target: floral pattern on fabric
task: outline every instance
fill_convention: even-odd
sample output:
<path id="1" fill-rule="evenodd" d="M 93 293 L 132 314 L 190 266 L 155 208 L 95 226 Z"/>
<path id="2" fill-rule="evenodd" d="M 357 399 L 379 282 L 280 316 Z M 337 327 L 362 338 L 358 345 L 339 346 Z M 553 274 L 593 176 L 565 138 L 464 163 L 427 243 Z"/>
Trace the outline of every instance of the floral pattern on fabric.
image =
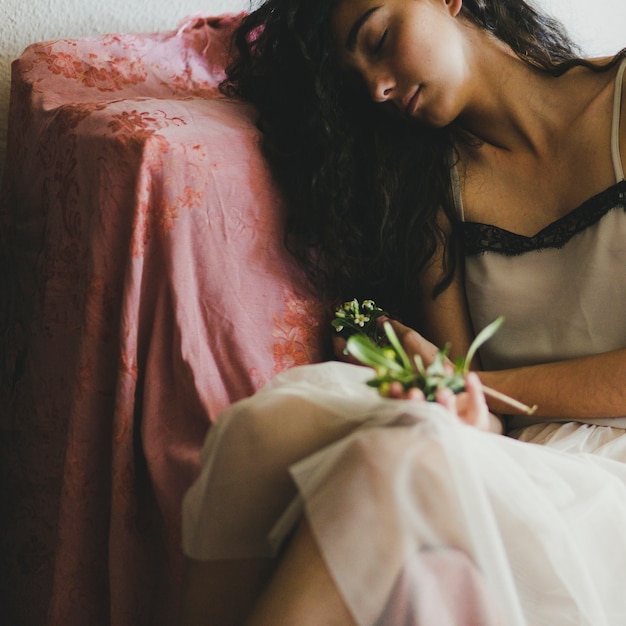
<path id="1" fill-rule="evenodd" d="M 48 71 L 74 81 L 87 87 L 92 87 L 106 92 L 120 91 L 130 84 L 137 84 L 145 82 L 147 78 L 147 73 L 141 63 L 123 56 L 114 58 L 105 64 L 99 66 L 77 58 L 75 54 L 68 52 L 54 53 L 52 46 L 38 51 L 39 62 L 46 64 Z M 98 57 L 94 55 L 93 59 L 94 63 Z"/>
<path id="2" fill-rule="evenodd" d="M 275 330 L 272 335 L 277 339 L 273 347 L 274 372 L 278 373 L 292 367 L 314 362 L 317 356 L 312 348 L 319 342 L 318 337 L 321 331 L 321 322 L 324 318 L 324 308 L 320 301 L 310 297 L 304 297 L 294 294 L 287 294 L 285 298 L 283 316 L 274 315 Z"/>
<path id="3" fill-rule="evenodd" d="M 230 54 L 230 36 L 239 16 L 191 17 L 173 32 L 146 35 L 124 34 L 32 44 L 14 64 L 6 170 L 0 214 L 0 254 L 12 284 L 2 281 L 1 318 L 2 377 L 0 429 L 3 511 L 0 579 L 4 619 L 24 625 L 78 624 L 128 626 L 176 625 L 183 559 L 180 547 L 180 505 L 183 494 L 198 472 L 198 453 L 208 428 L 225 406 L 252 393 L 284 367 L 321 359 L 325 328 L 309 286 L 282 244 L 282 202 L 260 153 L 254 111 L 249 105 L 224 99 L 217 90 Z"/>

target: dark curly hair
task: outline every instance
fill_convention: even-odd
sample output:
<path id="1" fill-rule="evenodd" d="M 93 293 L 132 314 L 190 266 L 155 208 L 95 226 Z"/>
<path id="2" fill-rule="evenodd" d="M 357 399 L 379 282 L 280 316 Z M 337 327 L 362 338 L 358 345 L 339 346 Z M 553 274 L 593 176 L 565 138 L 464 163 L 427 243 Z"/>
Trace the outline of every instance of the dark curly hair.
<path id="1" fill-rule="evenodd" d="M 451 193 L 450 172 L 455 160 L 454 143 L 462 137 L 454 125 L 440 130 L 409 123 L 393 115 L 380 115 L 380 105 L 373 104 L 363 85 L 353 83 L 337 68 L 329 21 L 338 0 L 267 0 L 244 18 L 235 36 L 236 56 L 220 89 L 226 94 L 250 100 L 258 108 L 258 127 L 263 132 L 263 150 L 287 201 L 286 246 L 297 258 L 324 299 L 373 298 L 393 314 L 418 327 L 419 296 L 417 278 L 441 242 L 445 246 L 443 278 L 432 296 L 446 289 L 455 270 L 459 239 Z M 522 0 L 464 0 L 463 16 L 504 42 L 526 63 L 556 76 L 577 65 L 589 66 L 558 22 L 536 11 Z M 445 235 L 437 218 L 442 208 L 449 222 Z M 610 68 L 619 60 L 617 56 L 602 68 Z"/>

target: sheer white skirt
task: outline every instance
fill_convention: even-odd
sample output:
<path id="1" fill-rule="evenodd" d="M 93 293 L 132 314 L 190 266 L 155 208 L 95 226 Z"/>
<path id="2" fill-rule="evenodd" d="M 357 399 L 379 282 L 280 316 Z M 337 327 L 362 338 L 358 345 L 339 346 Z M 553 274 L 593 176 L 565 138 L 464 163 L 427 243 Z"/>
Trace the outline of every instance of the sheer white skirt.
<path id="1" fill-rule="evenodd" d="M 517 439 L 485 433 L 465 425 L 436 404 L 382 399 L 364 384 L 372 371 L 339 362 L 295 368 L 277 377 L 259 393 L 228 408 L 210 432 L 202 450 L 202 472 L 185 497 L 183 509 L 183 545 L 186 555 L 198 559 L 273 557 L 303 514 L 307 517 L 323 557 L 357 624 L 384 624 L 501 624 L 505 626 L 621 626 L 626 624 L 626 431 L 616 428 L 568 423 L 532 425 L 515 433 Z"/>

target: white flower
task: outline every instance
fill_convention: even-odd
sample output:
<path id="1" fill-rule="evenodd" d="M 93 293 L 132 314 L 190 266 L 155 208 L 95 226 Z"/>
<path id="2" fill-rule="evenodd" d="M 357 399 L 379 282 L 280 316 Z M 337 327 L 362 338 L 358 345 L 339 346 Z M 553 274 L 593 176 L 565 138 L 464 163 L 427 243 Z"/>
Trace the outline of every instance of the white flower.
<path id="1" fill-rule="evenodd" d="M 370 321 L 370 317 L 360 313 L 357 313 L 354 317 L 354 319 L 355 323 L 362 327 L 368 322 Z"/>
<path id="2" fill-rule="evenodd" d="M 350 301 L 349 301 L 344 304 L 344 309 L 351 312 L 356 315 L 359 311 L 359 303 L 357 299 L 356 298 Z"/>
<path id="3" fill-rule="evenodd" d="M 345 326 L 338 325 L 340 326 L 335 326 L 335 331 L 339 333 L 339 332 L 343 331 L 344 327 Z"/>

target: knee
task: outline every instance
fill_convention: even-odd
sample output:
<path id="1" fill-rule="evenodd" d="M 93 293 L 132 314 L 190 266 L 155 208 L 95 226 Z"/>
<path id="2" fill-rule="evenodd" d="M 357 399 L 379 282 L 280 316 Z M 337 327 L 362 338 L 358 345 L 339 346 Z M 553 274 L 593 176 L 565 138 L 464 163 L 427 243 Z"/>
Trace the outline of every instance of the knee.
<path id="1" fill-rule="evenodd" d="M 219 447 L 232 449 L 237 456 L 247 456 L 272 466 L 278 465 L 287 467 L 292 464 L 349 434 L 359 423 L 346 419 L 342 415 L 299 394 L 281 391 L 271 391 L 267 393 L 260 393 L 234 405 L 226 412 L 224 423 L 217 423 L 221 431 Z"/>
<path id="2" fill-rule="evenodd" d="M 365 467 L 372 476 L 389 474 L 393 476 L 400 476 L 406 473 L 407 479 L 419 478 L 430 483 L 443 473 L 448 473 L 448 464 L 443 446 L 437 439 L 413 426 L 386 426 L 379 428 L 365 429 L 355 434 L 353 440 L 347 448 L 346 455 L 353 467 Z"/>

